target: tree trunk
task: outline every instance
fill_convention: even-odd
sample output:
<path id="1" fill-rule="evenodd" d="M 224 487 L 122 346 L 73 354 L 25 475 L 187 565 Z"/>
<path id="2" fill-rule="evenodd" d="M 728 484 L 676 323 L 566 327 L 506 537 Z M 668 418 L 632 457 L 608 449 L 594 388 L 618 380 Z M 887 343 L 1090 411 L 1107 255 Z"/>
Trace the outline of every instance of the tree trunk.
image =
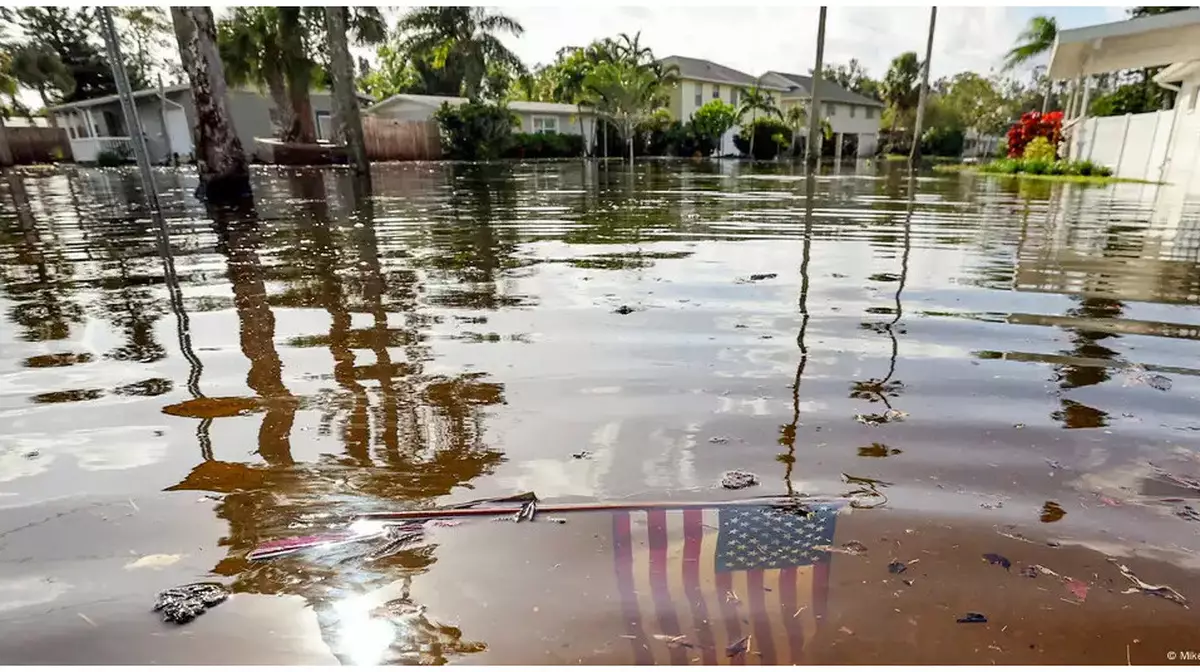
<path id="1" fill-rule="evenodd" d="M 44 87 L 39 85 L 37 88 L 39 95 L 43 103 L 43 108 L 45 109 L 50 127 L 57 128 L 58 124 L 56 115 L 50 111 L 51 104 L 50 103 Z"/>
<path id="2" fill-rule="evenodd" d="M 288 96 L 282 71 L 276 66 L 264 68 L 264 75 L 269 93 L 276 110 L 276 121 L 278 126 L 276 136 L 282 140 L 288 135 L 294 116 L 290 99 Z"/>
<path id="3" fill-rule="evenodd" d="M 217 51 L 215 23 L 211 7 L 171 7 L 171 14 L 183 64 L 189 79 L 196 116 L 193 132 L 200 182 L 197 196 L 212 201 L 241 199 L 250 193 L 248 168 L 245 155 L 229 110 L 223 64 Z"/>
<path id="4" fill-rule="evenodd" d="M 754 142 L 756 133 L 755 131 L 756 111 L 752 110 L 752 119 L 749 132 L 750 139 L 749 142 L 749 158 L 752 162 L 754 159 Z"/>
<path id="5" fill-rule="evenodd" d="M 314 115 L 311 102 L 310 91 L 312 65 L 304 49 L 300 7 L 282 7 L 280 11 L 280 30 L 283 43 L 283 64 L 292 111 L 292 116 L 286 140 L 293 142 L 308 143 L 315 143 L 317 139 Z"/>
<path id="6" fill-rule="evenodd" d="M 333 80 L 333 98 L 336 115 L 335 133 L 346 145 L 351 163 L 357 172 L 364 175 L 370 172 L 360 111 L 355 89 L 354 75 L 347 37 L 347 8 L 330 6 L 325 8 L 328 46 L 330 54 L 330 67 Z"/>
<path id="7" fill-rule="evenodd" d="M 577 108 L 581 134 L 581 138 L 585 140 L 583 144 L 583 156 L 586 158 L 589 154 L 588 144 L 586 141 L 587 136 L 586 135 L 582 105 L 577 104 Z M 595 127 L 593 123 L 593 136 L 595 135 L 594 131 Z"/>
<path id="8" fill-rule="evenodd" d="M 603 156 L 606 161 L 608 157 L 607 150 L 607 134 L 608 124 L 606 120 L 603 127 Z"/>

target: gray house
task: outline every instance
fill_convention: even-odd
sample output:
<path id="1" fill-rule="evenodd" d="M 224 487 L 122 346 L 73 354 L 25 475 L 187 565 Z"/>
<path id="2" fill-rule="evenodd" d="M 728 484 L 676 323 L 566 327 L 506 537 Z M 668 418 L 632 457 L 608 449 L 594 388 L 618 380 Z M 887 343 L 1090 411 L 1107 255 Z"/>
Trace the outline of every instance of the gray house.
<path id="1" fill-rule="evenodd" d="M 137 91 L 133 95 L 152 163 L 169 163 L 175 155 L 182 161 L 191 160 L 193 153 L 192 129 L 195 125 L 195 111 L 189 85 L 181 84 L 162 88 Z M 95 162 L 102 151 L 132 151 L 119 97 L 112 95 L 50 107 L 49 111 L 59 125 L 67 130 L 75 160 L 81 163 Z M 235 127 L 243 146 L 251 160 L 261 160 L 255 155 L 255 138 L 271 138 L 276 136 L 279 123 L 275 109 L 269 96 L 251 88 L 231 88 L 228 92 L 229 103 Z M 319 139 L 329 139 L 332 134 L 331 112 L 332 104 L 331 95 L 325 91 L 312 91 L 311 98 Z"/>

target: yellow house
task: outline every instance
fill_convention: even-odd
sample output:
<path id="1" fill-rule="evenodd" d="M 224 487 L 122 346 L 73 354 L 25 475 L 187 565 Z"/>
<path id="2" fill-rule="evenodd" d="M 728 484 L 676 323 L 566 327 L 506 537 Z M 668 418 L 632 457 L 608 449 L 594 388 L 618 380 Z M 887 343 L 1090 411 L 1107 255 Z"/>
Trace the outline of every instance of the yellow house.
<path id="1" fill-rule="evenodd" d="M 679 71 L 679 84 L 672 89 L 668 109 L 673 120 L 687 121 L 696 110 L 711 100 L 721 100 L 736 107 L 742 90 L 755 86 L 756 78 L 743 72 L 707 60 L 678 56 L 670 56 L 662 59 L 663 65 L 675 65 Z M 782 95 L 789 89 L 784 84 L 764 81 L 760 86 L 771 96 L 775 104 L 782 109 Z M 725 133 L 717 151 L 718 155 L 735 153 L 733 138 L 741 125 Z"/>

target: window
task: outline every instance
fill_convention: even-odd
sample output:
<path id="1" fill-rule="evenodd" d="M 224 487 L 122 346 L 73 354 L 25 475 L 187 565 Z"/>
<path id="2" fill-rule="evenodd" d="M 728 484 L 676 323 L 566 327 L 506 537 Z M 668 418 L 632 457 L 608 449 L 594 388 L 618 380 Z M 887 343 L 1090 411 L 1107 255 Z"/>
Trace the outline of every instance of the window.
<path id="1" fill-rule="evenodd" d="M 558 117 L 540 117 L 536 116 L 532 118 L 532 127 L 534 133 L 558 133 Z"/>
<path id="2" fill-rule="evenodd" d="M 865 107 L 865 115 L 866 119 L 872 119 L 874 115 L 874 108 L 867 106 L 869 107 Z"/>
<path id="3" fill-rule="evenodd" d="M 703 84 L 696 83 L 695 88 L 695 95 L 694 102 L 696 107 L 699 107 L 703 105 Z"/>
<path id="4" fill-rule="evenodd" d="M 315 117 L 317 134 L 318 140 L 332 140 L 334 136 L 333 122 L 331 113 L 326 111 L 315 111 Z"/>
<path id="5" fill-rule="evenodd" d="M 739 94 L 737 88 L 731 88 L 730 97 L 730 104 L 736 107 L 738 103 Z"/>
<path id="6" fill-rule="evenodd" d="M 826 103 L 826 116 L 831 117 L 836 116 L 836 105 L 832 103 Z"/>
<path id="7" fill-rule="evenodd" d="M 855 118 L 856 116 L 856 106 L 854 105 L 850 105 L 848 106 L 849 112 L 849 117 L 851 118 Z"/>
<path id="8" fill-rule="evenodd" d="M 720 100 L 720 85 L 713 85 L 712 92 L 712 99 L 716 100 Z"/>

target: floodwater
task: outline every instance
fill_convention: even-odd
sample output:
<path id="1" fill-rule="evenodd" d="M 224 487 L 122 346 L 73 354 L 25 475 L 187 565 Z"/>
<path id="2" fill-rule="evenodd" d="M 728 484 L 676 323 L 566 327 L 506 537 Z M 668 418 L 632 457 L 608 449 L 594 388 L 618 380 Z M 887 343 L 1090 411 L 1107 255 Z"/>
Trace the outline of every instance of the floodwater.
<path id="1" fill-rule="evenodd" d="M 254 205 L 211 212 L 191 197 L 197 178 L 188 170 L 156 172 L 161 219 L 144 207 L 136 171 L 69 168 L 7 172 L 0 183 L 0 663 L 1083 663 L 1168 662 L 1195 647 L 1200 538 L 1200 359 L 1200 207 L 1169 187 L 1064 185 L 906 172 L 863 162 L 807 181 L 785 166 L 643 162 L 633 170 L 576 163 L 376 166 L 370 187 L 339 170 L 254 169 Z M 245 557 L 262 543 L 338 529 L 357 513 L 430 507 L 531 491 L 549 504 L 618 501 L 631 507 L 516 523 L 486 516 L 426 527 L 406 543 L 330 545 L 265 561 Z M 233 596 L 185 626 L 166 623 L 151 608 L 159 591 L 196 580 L 221 582 Z M 789 495 L 817 503 L 807 516 L 717 503 L 747 496 Z M 735 468 L 756 474 L 760 484 L 735 493 L 720 488 L 722 473 Z M 1189 604 L 1135 589 L 1118 564 L 1148 584 L 1171 586 Z M 987 623 L 959 623 L 971 611 Z"/>

